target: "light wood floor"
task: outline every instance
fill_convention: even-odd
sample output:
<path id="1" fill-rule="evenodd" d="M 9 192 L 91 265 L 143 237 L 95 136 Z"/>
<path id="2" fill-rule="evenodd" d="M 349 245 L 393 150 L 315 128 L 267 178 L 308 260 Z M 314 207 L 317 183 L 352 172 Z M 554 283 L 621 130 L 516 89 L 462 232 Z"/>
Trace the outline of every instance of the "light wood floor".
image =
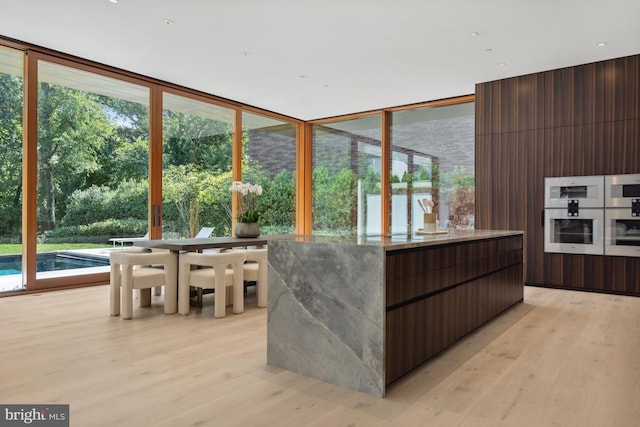
<path id="1" fill-rule="evenodd" d="M 635 298 L 526 287 L 525 300 L 392 386 L 383 400 L 271 367 L 266 364 L 266 309 L 255 309 L 255 299 L 248 299 L 246 313 L 214 320 L 212 301 L 201 311 L 186 316 L 162 314 L 161 297 L 154 297 L 154 306 L 149 309 L 135 308 L 133 321 L 108 316 L 108 286 L 0 298 L 0 403 L 69 403 L 71 426 L 366 426 L 581 426 L 640 426 L 640 298 Z"/>

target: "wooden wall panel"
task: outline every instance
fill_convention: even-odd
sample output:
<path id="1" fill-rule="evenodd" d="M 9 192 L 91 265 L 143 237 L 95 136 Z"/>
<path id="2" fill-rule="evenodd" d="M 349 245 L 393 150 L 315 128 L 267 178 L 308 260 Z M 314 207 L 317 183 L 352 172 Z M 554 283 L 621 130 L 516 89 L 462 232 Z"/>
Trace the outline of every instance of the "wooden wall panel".
<path id="1" fill-rule="evenodd" d="M 476 85 L 475 94 L 475 124 L 476 144 L 478 137 L 488 134 L 491 134 L 493 129 L 495 129 L 493 122 L 493 108 L 494 102 L 493 97 L 495 91 L 493 87 L 497 82 L 489 82 L 481 85 Z"/>
<path id="2" fill-rule="evenodd" d="M 640 119 L 630 119 L 606 123 L 602 125 L 603 129 L 602 133 L 604 150 L 605 164 L 604 168 L 605 174 L 619 174 L 640 173 Z"/>
<path id="3" fill-rule="evenodd" d="M 602 110 L 602 121 L 609 122 L 623 120 L 636 119 L 640 118 L 640 55 L 636 55 L 608 61 L 604 61 L 596 64 L 597 70 L 598 85 L 603 88 L 598 104 Z"/>
<path id="4" fill-rule="evenodd" d="M 525 282 L 532 284 L 640 295 L 640 286 L 634 274 L 640 272 L 640 259 L 629 259 L 624 262 L 606 257 L 544 253 L 543 232 L 541 214 L 544 203 L 544 176 L 601 175 L 640 172 L 640 55 L 627 57 L 480 84 L 476 87 L 476 228 L 525 230 Z M 609 277 L 615 277 L 615 283 L 610 283 Z"/>
<path id="5" fill-rule="evenodd" d="M 544 208 L 544 155 L 545 151 L 544 140 L 544 129 L 535 131 L 525 134 L 522 147 L 525 160 L 523 173 L 525 177 L 524 184 L 524 192 L 525 204 L 523 214 L 524 220 L 525 273 L 525 283 L 542 283 L 544 267 L 544 229 L 542 215 Z"/>
<path id="6" fill-rule="evenodd" d="M 595 100 L 602 97 L 597 95 L 598 91 L 602 92 L 602 88 L 596 86 L 596 64 L 588 64 L 582 66 L 566 68 L 543 73 L 545 77 L 545 97 L 544 106 L 545 128 L 554 128 L 587 124 L 595 122 L 598 108 Z"/>
<path id="7" fill-rule="evenodd" d="M 544 177 L 603 175 L 605 168 L 603 137 L 603 128 L 594 124 L 581 125 L 552 128 L 545 130 L 545 146 L 544 150 L 545 156 Z"/>
<path id="8" fill-rule="evenodd" d="M 496 178 L 493 173 L 493 166 L 492 147 L 497 136 L 478 134 L 475 140 L 475 181 L 476 185 L 475 192 L 475 227 L 479 229 L 498 229 L 492 227 L 491 222 L 493 218 L 491 214 L 494 203 L 491 188 L 499 188 L 503 185 L 504 181 L 493 180 Z M 506 218 L 501 219 L 506 222 Z"/>
<path id="9" fill-rule="evenodd" d="M 476 141 L 476 229 L 524 230 L 525 234 L 525 249 L 526 281 L 532 283 L 542 283 L 544 241 L 542 220 L 541 216 L 544 205 L 544 130 L 538 130 L 492 135 L 478 135 Z"/>
<path id="10" fill-rule="evenodd" d="M 505 133 L 492 136 L 479 136 L 476 143 L 476 228 L 482 229 L 523 230 L 524 208 L 526 201 L 522 196 L 524 192 L 524 183 L 528 178 L 521 172 L 525 167 L 526 161 L 522 133 Z"/>
<path id="11" fill-rule="evenodd" d="M 493 134 L 494 129 L 500 129 L 505 132 L 516 132 L 541 128 L 544 126 L 544 109 L 543 98 L 545 81 L 542 74 L 532 74 L 488 83 L 476 86 L 476 117 L 480 118 L 476 123 L 476 135 Z"/>

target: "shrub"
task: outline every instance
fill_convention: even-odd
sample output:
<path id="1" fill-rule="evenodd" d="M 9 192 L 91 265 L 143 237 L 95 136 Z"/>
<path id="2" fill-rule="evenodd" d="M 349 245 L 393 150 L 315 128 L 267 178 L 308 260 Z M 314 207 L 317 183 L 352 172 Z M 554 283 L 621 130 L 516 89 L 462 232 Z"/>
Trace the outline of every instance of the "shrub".
<path id="1" fill-rule="evenodd" d="M 102 222 L 106 219 L 123 220 L 129 218 L 147 219 L 148 185 L 147 181 L 123 181 L 115 190 L 107 186 L 94 186 L 87 189 L 74 191 L 69 198 L 65 215 L 60 222 L 61 226 L 78 226 Z"/>
<path id="2" fill-rule="evenodd" d="M 108 243 L 108 239 L 113 237 L 134 236 L 140 237 L 146 233 L 148 225 L 146 220 L 142 220 L 134 218 L 129 218 L 120 220 L 110 219 L 85 225 L 62 226 L 52 230 L 45 231 L 41 237 L 41 243 L 77 243 L 81 242 L 88 243 Z"/>

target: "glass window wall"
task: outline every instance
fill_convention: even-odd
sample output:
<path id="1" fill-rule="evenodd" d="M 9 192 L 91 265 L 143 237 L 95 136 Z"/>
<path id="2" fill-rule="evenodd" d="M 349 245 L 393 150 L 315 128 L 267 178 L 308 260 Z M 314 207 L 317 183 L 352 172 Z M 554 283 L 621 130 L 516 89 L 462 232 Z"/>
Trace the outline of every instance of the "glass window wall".
<path id="1" fill-rule="evenodd" d="M 38 95 L 37 238 L 37 269 L 36 278 L 40 279 L 108 271 L 108 248 L 116 244 L 113 238 L 141 237 L 147 232 L 149 125 L 149 88 L 93 73 L 45 61 L 38 61 Z"/>
<path id="2" fill-rule="evenodd" d="M 232 152 L 233 110 L 191 98 L 164 92 L 163 97 L 163 203 L 162 207 L 163 229 L 163 236 L 171 238 L 195 237 L 203 227 L 214 228 L 211 236 L 231 236 L 231 214 Z"/>
<path id="3" fill-rule="evenodd" d="M 242 170 L 243 181 L 261 185 L 264 190 L 258 201 L 258 210 L 260 214 L 259 222 L 262 234 L 286 234 L 295 232 L 296 204 L 296 125 L 251 113 L 244 112 L 242 117 L 243 129 Z"/>
<path id="4" fill-rule="evenodd" d="M 381 193 L 380 189 L 381 169 L 381 115 L 373 115 L 355 119 L 323 124 L 313 125 L 312 148 L 313 153 L 312 188 L 312 211 L 313 233 L 338 235 L 353 234 L 379 234 L 381 230 Z"/>
<path id="5" fill-rule="evenodd" d="M 440 229 L 473 228 L 475 207 L 475 180 L 474 175 L 475 153 L 475 107 L 473 102 L 422 108 L 393 112 L 391 116 L 391 164 L 390 179 L 391 201 L 391 231 L 395 233 L 414 231 L 424 228 L 425 213 L 437 213 Z"/>
<path id="6" fill-rule="evenodd" d="M 23 138 L 22 127 L 23 105 L 23 52 L 0 46 L 0 203 L 0 292 L 22 289 L 22 265 L 21 261 L 22 253 L 22 148 Z"/>

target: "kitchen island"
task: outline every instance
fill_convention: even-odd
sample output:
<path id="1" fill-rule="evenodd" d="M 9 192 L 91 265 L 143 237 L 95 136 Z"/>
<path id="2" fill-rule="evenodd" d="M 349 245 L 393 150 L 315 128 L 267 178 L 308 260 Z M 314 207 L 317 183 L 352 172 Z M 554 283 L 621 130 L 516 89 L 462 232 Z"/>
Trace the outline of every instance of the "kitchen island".
<path id="1" fill-rule="evenodd" d="M 388 385 L 490 319 L 523 299 L 523 236 L 521 231 L 453 231 L 444 235 L 391 234 L 387 235 L 340 237 L 293 235 L 269 240 L 269 267 L 267 357 L 268 364 L 382 398 Z"/>

